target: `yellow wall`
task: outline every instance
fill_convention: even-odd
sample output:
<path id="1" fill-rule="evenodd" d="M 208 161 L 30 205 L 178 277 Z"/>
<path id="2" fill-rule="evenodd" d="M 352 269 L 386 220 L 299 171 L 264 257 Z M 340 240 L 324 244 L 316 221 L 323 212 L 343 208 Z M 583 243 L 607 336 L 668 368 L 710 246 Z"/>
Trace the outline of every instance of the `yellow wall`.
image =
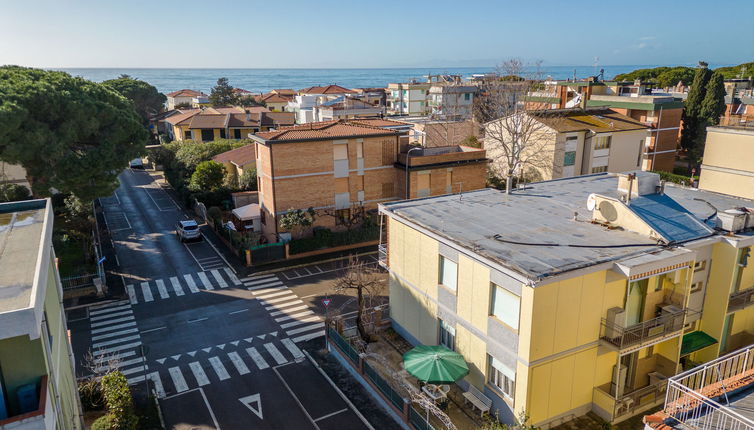
<path id="1" fill-rule="evenodd" d="M 745 198 L 754 199 L 754 176 L 750 176 L 754 171 L 754 132 L 713 127 L 708 129 L 700 178 L 699 188 Z M 739 173 L 714 171 L 705 166 L 732 169 L 750 173 L 748 175 Z"/>
<path id="2" fill-rule="evenodd" d="M 724 322 L 727 312 L 728 301 L 730 296 L 738 252 L 735 248 L 723 243 L 717 243 L 713 247 L 709 279 L 707 283 L 703 311 L 700 328 L 702 330 L 720 342 L 722 338 Z M 706 348 L 692 355 L 692 361 L 708 361 L 718 357 L 720 343 L 717 348 Z"/>

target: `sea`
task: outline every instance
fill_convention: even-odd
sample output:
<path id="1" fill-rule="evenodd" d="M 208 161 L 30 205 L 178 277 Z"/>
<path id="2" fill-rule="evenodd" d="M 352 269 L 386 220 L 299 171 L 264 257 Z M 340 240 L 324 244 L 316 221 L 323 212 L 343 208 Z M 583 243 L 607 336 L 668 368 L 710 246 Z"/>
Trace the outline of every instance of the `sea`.
<path id="1" fill-rule="evenodd" d="M 123 74 L 146 81 L 153 85 L 161 92 L 166 93 L 182 89 L 192 89 L 207 92 L 215 85 L 218 78 L 227 77 L 231 86 L 258 93 L 266 92 L 272 89 L 281 88 L 299 89 L 319 85 L 337 84 L 349 88 L 386 87 L 388 83 L 405 82 L 411 79 L 420 79 L 429 74 L 455 74 L 467 77 L 477 74 L 495 72 L 494 67 L 456 67 L 454 68 L 389 68 L 289 69 L 239 69 L 149 68 L 72 68 L 56 69 L 97 82 L 115 78 Z M 629 72 L 639 68 L 657 67 L 654 65 L 624 65 L 606 66 L 541 66 L 537 71 L 537 76 L 565 79 L 575 76 L 579 79 L 598 74 L 600 69 L 604 69 L 604 79 L 610 79 L 619 74 Z"/>

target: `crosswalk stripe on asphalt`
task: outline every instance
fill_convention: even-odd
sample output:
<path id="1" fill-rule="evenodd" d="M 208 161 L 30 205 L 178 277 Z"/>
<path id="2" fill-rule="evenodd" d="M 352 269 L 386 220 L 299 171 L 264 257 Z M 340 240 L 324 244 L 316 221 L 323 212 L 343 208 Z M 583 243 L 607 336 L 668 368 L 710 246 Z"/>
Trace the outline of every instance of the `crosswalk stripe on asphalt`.
<path id="1" fill-rule="evenodd" d="M 111 332 L 104 334 L 93 336 L 92 336 L 91 340 L 93 341 L 97 341 L 103 339 L 119 336 L 121 336 L 127 334 L 139 332 L 137 328 L 128 328 L 122 330 Z"/>
<path id="2" fill-rule="evenodd" d="M 269 312 L 272 317 L 285 314 L 290 314 L 291 312 L 303 310 L 309 308 L 305 305 L 299 305 L 301 306 L 297 306 L 290 308 L 273 312 Z M 277 319 L 276 319 L 277 322 L 282 321 Z"/>
<path id="3" fill-rule="evenodd" d="M 126 303 L 127 304 L 122 304 L 105 308 L 93 309 L 95 310 L 89 309 L 89 316 L 95 316 L 114 313 L 115 312 L 130 308 L 130 304 Z"/>
<path id="4" fill-rule="evenodd" d="M 145 302 L 149 302 L 153 301 L 153 298 L 149 284 L 147 282 L 143 282 L 140 284 L 142 291 L 142 292 Z"/>
<path id="5" fill-rule="evenodd" d="M 133 313 L 131 309 L 126 309 L 128 310 L 119 310 L 118 312 L 114 312 L 109 314 L 102 315 L 98 315 L 90 316 L 90 321 L 96 321 L 105 320 L 109 318 L 118 317 L 129 315 Z"/>
<path id="6" fill-rule="evenodd" d="M 176 391 L 180 393 L 180 392 L 187 391 L 188 387 L 184 378 L 179 368 L 177 367 L 172 367 L 168 369 L 168 370 L 173 381 L 173 384 L 176 389 Z"/>
<path id="7" fill-rule="evenodd" d="M 217 269 L 212 269 L 211 272 L 218 284 L 221 288 L 225 288 L 229 286 L 227 284 L 226 282 L 222 277 Z"/>
<path id="8" fill-rule="evenodd" d="M 167 299 L 169 296 L 163 280 L 158 278 L 155 282 L 157 286 L 159 294 L 162 300 L 163 299 Z"/>
<path id="9" fill-rule="evenodd" d="M 266 361 L 256 349 L 255 347 L 251 347 L 246 349 L 247 352 L 252 359 L 260 370 L 264 369 L 269 368 L 269 364 Z"/>
<path id="10" fill-rule="evenodd" d="M 210 382 L 200 363 L 196 362 L 190 362 L 189 366 L 199 386 L 203 386 L 209 384 Z"/>
<path id="11" fill-rule="evenodd" d="M 290 336 L 297 334 L 303 333 L 309 331 L 320 328 L 324 328 L 324 322 L 320 322 L 303 327 L 286 331 L 286 334 Z"/>
<path id="12" fill-rule="evenodd" d="M 285 339 L 281 339 L 281 343 L 289 350 L 295 359 L 299 359 L 304 358 L 304 354 L 302 352 L 295 344 L 291 339 L 287 338 L 283 338 Z"/>
<path id="13" fill-rule="evenodd" d="M 193 278 L 190 274 L 184 274 L 184 278 L 186 282 L 191 293 L 198 293 L 199 291 Z"/>
<path id="14" fill-rule="evenodd" d="M 112 320 L 108 320 L 93 322 L 89 324 L 92 328 L 105 326 L 108 325 L 123 322 L 129 321 L 133 321 L 133 315 L 123 317 Z"/>
<path id="15" fill-rule="evenodd" d="M 211 283 L 205 272 L 198 272 L 198 276 L 199 276 L 201 282 L 206 290 L 213 290 L 214 288 Z"/>
<path id="16" fill-rule="evenodd" d="M 209 361 L 218 377 L 221 381 L 231 378 L 221 361 L 217 356 L 209 357 Z"/>
<path id="17" fill-rule="evenodd" d="M 92 334 L 102 333 L 114 330 L 123 329 L 123 328 L 132 327 L 136 325 L 136 323 L 133 319 L 132 321 L 120 324 L 102 327 L 100 328 L 90 330 Z"/>
<path id="18" fill-rule="evenodd" d="M 226 267 L 224 269 L 225 272 L 228 276 L 231 281 L 236 285 L 241 285 L 242 283 L 232 271 L 230 268 Z"/>
<path id="19" fill-rule="evenodd" d="M 126 289 L 128 294 L 130 303 L 132 304 L 136 304 L 137 302 L 136 294 L 133 285 L 127 285 Z"/>
<path id="20" fill-rule="evenodd" d="M 177 277 L 172 277 L 171 276 L 170 281 L 173 287 L 174 291 L 177 296 L 182 296 L 185 294 L 183 289 Z"/>
<path id="21" fill-rule="evenodd" d="M 265 348 L 279 365 L 284 364 L 288 361 L 285 358 L 275 346 L 273 343 L 265 343 L 264 346 Z"/>
<path id="22" fill-rule="evenodd" d="M 231 352 L 227 354 L 236 368 L 240 375 L 244 375 L 250 373 L 250 371 L 246 365 L 237 352 Z"/>
<path id="23" fill-rule="evenodd" d="M 151 372 L 146 376 L 152 381 L 155 391 L 157 398 L 164 398 L 166 395 L 158 372 Z"/>

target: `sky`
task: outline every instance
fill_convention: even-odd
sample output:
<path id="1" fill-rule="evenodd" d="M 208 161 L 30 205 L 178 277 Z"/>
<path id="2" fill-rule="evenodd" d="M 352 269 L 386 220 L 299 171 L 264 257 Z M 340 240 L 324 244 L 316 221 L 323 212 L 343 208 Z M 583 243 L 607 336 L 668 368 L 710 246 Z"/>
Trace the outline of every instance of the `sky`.
<path id="1" fill-rule="evenodd" d="M 80 67 L 253 68 L 331 68 L 492 66 L 511 57 L 551 65 L 592 65 L 596 60 L 603 65 L 694 65 L 701 59 L 713 64 L 737 64 L 754 60 L 754 26 L 744 24 L 754 13 L 754 1 L 742 0 L 734 2 L 691 0 L 573 1 L 443 0 L 340 0 L 241 0 L 235 1 L 213 0 L 0 0 L 0 63 L 53 68 Z"/>

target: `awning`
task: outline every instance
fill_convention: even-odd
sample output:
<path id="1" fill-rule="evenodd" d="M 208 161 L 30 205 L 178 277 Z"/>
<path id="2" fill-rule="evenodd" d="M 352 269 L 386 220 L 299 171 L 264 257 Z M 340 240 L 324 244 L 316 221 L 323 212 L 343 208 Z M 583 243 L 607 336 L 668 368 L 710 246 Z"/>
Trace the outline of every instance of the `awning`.
<path id="1" fill-rule="evenodd" d="M 255 203 L 249 204 L 232 210 L 233 215 L 242 221 L 246 221 L 261 217 L 260 216 L 260 212 L 259 205 Z"/>
<path id="2" fill-rule="evenodd" d="M 717 343 L 717 340 L 703 331 L 698 330 L 684 335 L 682 343 L 681 356 L 687 355 L 699 350 Z"/>

